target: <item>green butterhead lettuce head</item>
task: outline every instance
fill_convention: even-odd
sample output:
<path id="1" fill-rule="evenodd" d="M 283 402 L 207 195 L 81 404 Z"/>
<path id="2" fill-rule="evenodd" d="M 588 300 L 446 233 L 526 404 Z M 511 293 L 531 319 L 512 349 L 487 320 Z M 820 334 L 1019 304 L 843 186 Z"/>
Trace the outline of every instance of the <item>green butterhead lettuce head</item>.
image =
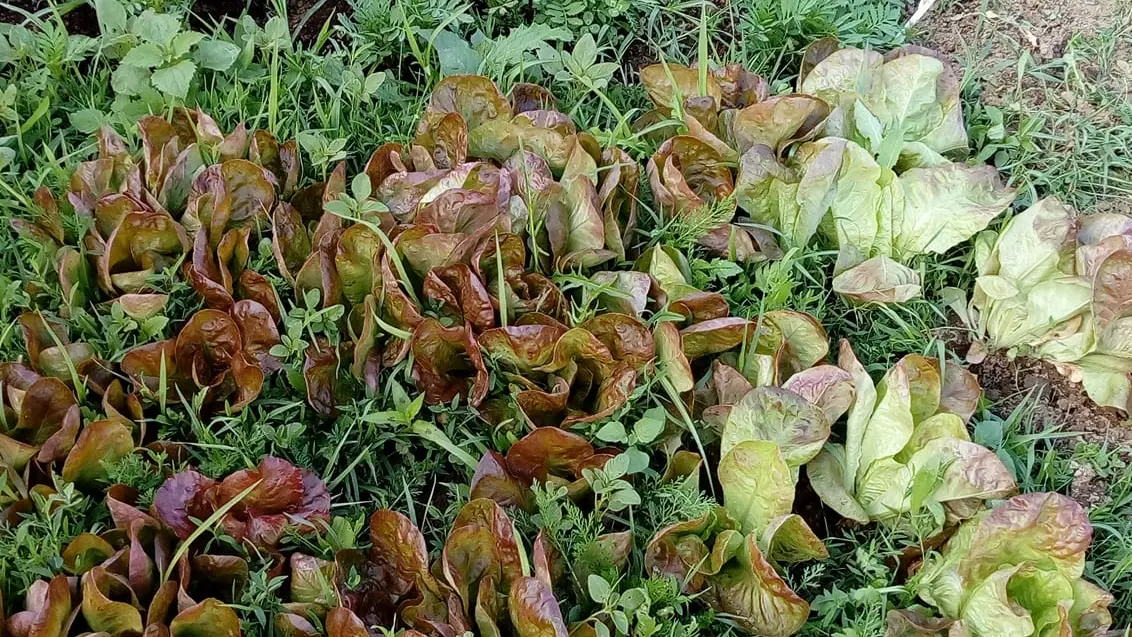
<path id="1" fill-rule="evenodd" d="M 886 54 L 857 49 L 839 49 L 829 41 L 820 41 L 806 53 L 798 94 L 771 99 L 720 118 L 740 156 L 734 191 L 737 204 L 757 223 L 777 229 L 784 247 L 805 247 L 815 236 L 838 249 L 834 290 L 854 300 L 864 302 L 901 302 L 920 295 L 919 274 L 908 266 L 915 257 L 926 253 L 942 254 L 986 228 L 1013 201 L 1014 191 L 1004 186 L 993 168 L 952 162 L 944 154 L 967 150 L 956 76 L 933 52 L 917 47 L 905 47 Z M 787 161 L 780 160 L 787 145 L 796 148 Z"/>
<path id="2" fill-rule="evenodd" d="M 915 355 L 906 356 L 893 367 L 879 384 L 875 385 L 846 342 L 842 342 L 839 366 L 852 376 L 856 394 L 846 422 L 844 444 L 830 443 L 808 464 L 808 478 L 821 500 L 843 516 L 864 523 L 873 520 L 892 520 L 929 502 L 952 520 L 973 516 L 982 500 L 1009 495 L 1016 488 L 1011 474 L 992 451 L 969 441 L 965 423 L 970 411 L 973 376 L 964 371 L 942 370 L 939 361 Z"/>
<path id="3" fill-rule="evenodd" d="M 799 81 L 799 90 L 823 99 L 835 107 L 827 126 L 827 134 L 846 137 L 875 135 L 878 144 L 922 144 L 937 153 L 967 150 L 967 138 L 962 116 L 958 81 L 953 71 L 934 51 L 917 46 L 906 46 L 883 55 L 876 52 L 850 48 L 823 52 L 826 56 L 815 64 Z M 875 122 L 875 130 L 861 130 L 857 122 L 866 118 Z M 881 148 L 873 147 L 873 152 L 880 152 Z"/>
<path id="4" fill-rule="evenodd" d="M 758 533 L 767 527 L 771 519 L 789 512 L 792 506 L 794 497 L 794 487 L 789 468 L 779 448 L 774 442 L 763 440 L 747 440 L 731 448 L 722 458 L 717 469 L 728 513 L 738 521 L 745 532 Z"/>
<path id="5" fill-rule="evenodd" d="M 1092 532 L 1086 512 L 1073 499 L 1054 493 L 1031 493 L 1013 497 L 964 524 L 943 549 L 942 554 L 925 565 L 917 585 L 917 594 L 953 624 L 953 631 L 960 627 L 972 637 L 996 635 L 1062 635 L 1079 636 L 1100 635 L 1112 622 L 1107 608 L 1113 597 L 1081 577 Z"/>
<path id="6" fill-rule="evenodd" d="M 746 394 L 732 409 L 723 430 L 720 453 L 725 458 L 732 449 L 747 441 L 755 440 L 773 442 L 784 462 L 794 471 L 815 457 L 830 435 L 830 425 L 825 415 L 819 407 L 791 391 L 774 387 L 759 387 Z"/>
<path id="7" fill-rule="evenodd" d="M 804 247 L 817 235 L 838 249 L 835 290 L 859 301 L 905 301 L 919 294 L 919 275 L 905 265 L 918 255 L 929 253 L 942 254 L 979 232 L 1008 207 L 1015 192 L 1003 186 L 994 168 L 946 162 L 897 172 L 882 165 L 866 147 L 847 138 L 825 137 L 800 145 L 788 164 L 782 165 L 768 147 L 755 145 L 741 156 L 735 188 L 736 202 L 757 222 L 778 229 L 786 246 Z"/>
<path id="8" fill-rule="evenodd" d="M 1121 215 L 1094 215 L 1079 217 L 1074 210 L 1049 197 L 1013 218 L 999 234 L 983 233 L 976 245 L 976 262 L 979 272 L 969 304 L 964 302 L 962 291 L 953 291 L 954 306 L 963 320 L 975 328 L 991 348 L 1048 360 L 1073 381 L 1082 383 L 1089 396 L 1100 405 L 1128 410 L 1132 384 L 1128 381 L 1132 368 L 1132 313 L 1128 309 L 1132 300 L 1132 225 Z"/>
<path id="9" fill-rule="evenodd" d="M 793 592 L 777 572 L 757 534 L 752 533 L 745 536 L 737 529 L 739 525 L 723 507 L 717 507 L 696 519 L 675 524 L 659 531 L 648 544 L 645 555 L 645 568 L 652 576 L 674 576 L 684 592 L 691 594 L 699 593 L 704 601 L 714 609 L 728 614 L 744 629 L 752 634 L 784 637 L 795 633 L 802 628 L 809 614 L 809 604 Z M 792 523 L 777 522 L 775 527 L 788 529 L 779 533 L 785 539 L 774 546 L 787 546 L 785 538 L 791 534 Z"/>

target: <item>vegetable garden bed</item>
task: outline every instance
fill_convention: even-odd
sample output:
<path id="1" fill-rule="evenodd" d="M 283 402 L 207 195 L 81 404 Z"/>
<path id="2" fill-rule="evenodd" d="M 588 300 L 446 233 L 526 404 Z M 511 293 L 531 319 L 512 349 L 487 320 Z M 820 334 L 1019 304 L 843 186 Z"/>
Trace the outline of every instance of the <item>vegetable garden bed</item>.
<path id="1" fill-rule="evenodd" d="M 8 8 L 18 22 L 0 28 L 1 212 L 9 229 L 0 252 L 0 395 L 0 636 L 462 635 L 692 637 L 700 635 L 1115 635 L 1132 622 L 1132 430 L 1127 421 L 1132 380 L 1132 217 L 1122 213 L 1131 168 L 1117 150 L 1132 131 L 1129 12 L 1111 8 L 1116 26 L 1049 45 L 1030 12 L 950 4 L 929 15 L 930 32 L 909 31 L 898 3 L 812 5 L 774 0 L 703 3 L 366 1 L 238 8 L 97 0 L 49 9 Z M 980 30 L 1024 35 L 1013 89 L 998 65 L 966 68 L 946 25 L 966 22 L 973 10 Z M 1077 115 L 1055 112 L 1037 94 L 1072 100 Z M 1010 57 L 998 39 L 986 60 Z"/>

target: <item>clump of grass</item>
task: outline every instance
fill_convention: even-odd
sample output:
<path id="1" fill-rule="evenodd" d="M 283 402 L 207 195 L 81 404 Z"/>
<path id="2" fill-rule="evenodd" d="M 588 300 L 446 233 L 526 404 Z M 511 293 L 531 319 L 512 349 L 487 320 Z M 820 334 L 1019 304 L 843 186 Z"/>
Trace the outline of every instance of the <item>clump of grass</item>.
<path id="1" fill-rule="evenodd" d="M 1037 62 L 1025 46 L 1006 31 L 1000 33 L 988 21 L 980 21 L 963 56 L 968 90 L 967 119 L 978 158 L 991 160 L 1019 191 L 1018 205 L 1023 207 L 1045 196 L 1054 194 L 1080 210 L 1128 211 L 1125 203 L 1132 194 L 1132 161 L 1123 150 L 1132 142 L 1132 95 L 1128 90 L 1129 71 L 1121 53 L 1132 46 L 1132 8 L 1122 7 L 1114 23 L 1094 35 L 1073 34 L 1059 57 Z M 985 101 L 980 100 L 986 85 L 990 87 Z"/>

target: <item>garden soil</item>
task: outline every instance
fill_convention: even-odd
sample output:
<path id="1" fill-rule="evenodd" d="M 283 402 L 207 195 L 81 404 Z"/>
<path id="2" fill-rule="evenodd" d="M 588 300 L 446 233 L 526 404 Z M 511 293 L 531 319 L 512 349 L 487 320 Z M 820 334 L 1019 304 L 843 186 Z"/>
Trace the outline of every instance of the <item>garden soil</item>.
<path id="1" fill-rule="evenodd" d="M 99 30 L 96 15 L 92 6 L 84 4 L 76 7 L 64 16 L 64 24 L 68 33 L 92 36 L 97 35 Z M 0 23 L 22 23 L 26 16 L 24 12 L 33 13 L 47 7 L 49 3 L 45 0 L 5 0 L 0 6 Z"/>
<path id="2" fill-rule="evenodd" d="M 931 11 L 919 25 L 914 40 L 949 56 L 960 66 L 972 60 L 979 60 L 977 74 L 984 83 L 982 99 L 993 105 L 1016 79 L 1015 61 L 1021 49 L 1027 51 L 1037 64 L 1061 57 L 1074 36 L 1092 37 L 1116 25 L 1120 17 L 1123 0 L 1092 0 L 1081 2 L 1066 2 L 1043 0 L 988 0 L 986 15 L 981 19 L 983 0 L 962 0 L 958 2 L 940 2 L 943 8 Z"/>
<path id="3" fill-rule="evenodd" d="M 1032 401 L 1034 408 L 1033 417 L 1036 428 L 1041 431 L 1058 431 L 1078 434 L 1059 441 L 1062 447 L 1070 447 L 1079 442 L 1092 443 L 1116 450 L 1126 462 L 1132 462 L 1132 429 L 1127 418 L 1114 408 L 1099 407 L 1085 395 L 1080 385 L 1069 381 L 1051 364 L 1041 361 L 1018 358 L 1011 360 L 1001 354 L 990 354 L 980 364 L 971 366 L 971 371 L 977 374 L 987 399 L 995 403 L 995 412 L 1005 416 L 1025 401 Z M 1077 468 L 1069 494 L 1085 506 L 1096 505 L 1105 490 L 1103 481 L 1087 464 Z"/>
<path id="4" fill-rule="evenodd" d="M 297 33 L 300 40 L 308 43 L 315 40 L 326 22 L 340 12 L 349 12 L 351 7 L 349 0 L 288 0 L 288 17 L 292 33 Z"/>

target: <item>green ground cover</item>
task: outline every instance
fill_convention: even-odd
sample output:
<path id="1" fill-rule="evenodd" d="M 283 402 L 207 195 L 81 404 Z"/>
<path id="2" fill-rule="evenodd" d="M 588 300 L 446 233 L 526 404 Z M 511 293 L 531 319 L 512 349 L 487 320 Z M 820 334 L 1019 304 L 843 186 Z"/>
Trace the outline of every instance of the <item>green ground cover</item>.
<path id="1" fill-rule="evenodd" d="M 941 63 L 916 51 L 882 65 L 881 53 L 939 39 L 932 22 L 908 29 L 902 2 L 588 0 L 354 1 L 320 24 L 322 4 L 293 16 L 282 3 L 223 18 L 182 2 L 100 0 L 12 12 L 22 24 L 0 24 L 0 353 L 4 411 L 0 426 L 0 635 L 168 633 L 233 635 L 490 634 L 775 635 L 1098 634 L 1132 625 L 1132 436 L 1056 410 L 1043 385 L 1021 392 L 984 372 L 982 396 L 964 371 L 970 341 L 1059 362 L 1102 403 L 1128 406 L 1122 335 L 1126 229 L 1116 226 L 1132 191 L 1126 148 L 1132 140 L 1132 12 L 1038 60 L 989 7 L 945 2 L 938 12 L 977 14 L 976 30 Z M 1021 234 L 1049 196 L 1105 222 L 1073 237 Z M 987 318 L 1046 306 L 1031 278 L 1070 286 L 1058 315 L 1026 327 Z M 996 236 L 1021 236 L 1037 264 L 1011 279 L 1010 249 L 992 250 Z M 840 67 L 829 40 L 860 57 Z M 1050 213 L 1050 229 L 1081 225 Z M 1123 428 L 1124 411 L 1097 410 Z M 972 226 L 938 244 L 950 225 Z M 1051 332 L 1073 347 L 1050 347 Z"/>

